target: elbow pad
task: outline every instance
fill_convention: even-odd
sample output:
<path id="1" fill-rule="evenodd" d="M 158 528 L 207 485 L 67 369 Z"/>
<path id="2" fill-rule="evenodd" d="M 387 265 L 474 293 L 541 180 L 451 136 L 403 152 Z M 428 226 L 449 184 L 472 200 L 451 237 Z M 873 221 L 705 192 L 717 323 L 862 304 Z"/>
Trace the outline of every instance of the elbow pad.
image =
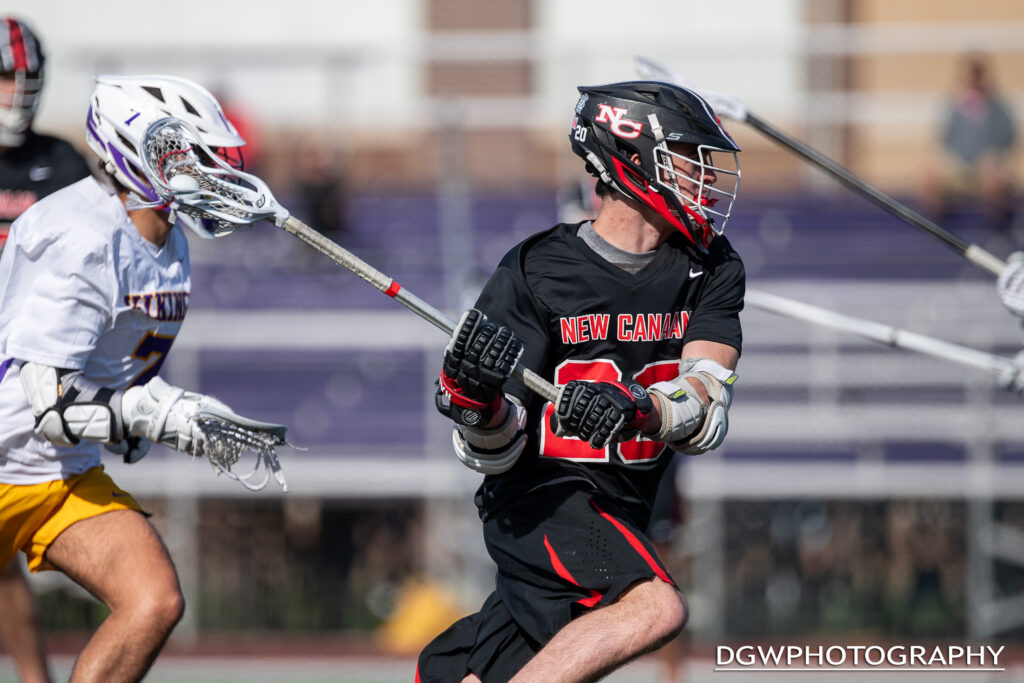
<path id="1" fill-rule="evenodd" d="M 672 449 L 690 455 L 697 455 L 718 447 L 724 440 L 728 427 L 728 409 L 731 404 L 734 383 L 739 376 L 710 358 L 686 359 L 680 362 L 680 374 L 672 380 L 651 385 L 648 391 L 659 401 L 662 411 L 662 427 L 651 439 L 667 442 Z M 711 400 L 706 404 L 693 393 L 688 378 L 696 379 L 704 386 Z"/>
<path id="2" fill-rule="evenodd" d="M 500 474 L 511 468 L 516 462 L 525 448 L 527 437 L 524 430 L 527 416 L 527 410 L 514 401 L 509 399 L 509 413 L 502 425 L 492 429 L 483 429 L 457 424 L 453 430 L 453 443 L 457 457 L 469 468 L 485 474 Z"/>
<path id="3" fill-rule="evenodd" d="M 36 434 L 59 446 L 74 446 L 82 439 L 104 443 L 113 443 L 121 440 L 123 436 L 123 424 L 121 420 L 121 392 L 97 384 L 85 378 L 80 371 L 55 368 L 27 361 L 20 366 L 20 379 L 35 418 L 34 430 Z"/>

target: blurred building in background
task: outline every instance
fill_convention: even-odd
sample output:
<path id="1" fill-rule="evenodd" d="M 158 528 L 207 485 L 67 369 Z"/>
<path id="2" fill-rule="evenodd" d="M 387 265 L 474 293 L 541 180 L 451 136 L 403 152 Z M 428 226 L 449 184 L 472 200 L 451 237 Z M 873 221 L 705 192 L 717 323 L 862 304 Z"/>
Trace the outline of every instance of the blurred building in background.
<path id="1" fill-rule="evenodd" d="M 764 119 L 826 153 L 880 189 L 915 205 L 921 176 L 940 162 L 939 128 L 964 55 L 982 49 L 1010 111 L 1024 118 L 1024 10 L 1018 0 L 955 2 L 858 0 L 727 2 L 516 0 L 385 0 L 358 4 L 311 0 L 288 4 L 189 0 L 104 13 L 108 0 L 72 5 L 56 0 L 15 0 L 9 9 L 31 21 L 49 46 L 48 83 L 37 128 L 80 140 L 92 73 L 170 72 L 195 79 L 222 94 L 259 138 L 257 167 L 283 204 L 320 221 L 343 245 L 456 318 L 503 253 L 524 236 L 555 223 L 566 188 L 580 182 L 581 170 L 566 141 L 576 85 L 632 79 L 635 54 L 657 59 L 711 90 L 733 94 Z M 184 643 L 205 633 L 242 630 L 403 633 L 402 648 L 437 627 L 393 623 L 410 588 L 430 584 L 437 592 L 415 594 L 443 616 L 477 607 L 491 578 L 471 497 L 479 478 L 452 458 L 448 423 L 433 410 L 432 394 L 445 337 L 297 241 L 266 224 L 193 248 L 193 308 L 167 369 L 168 381 L 218 396 L 246 416 L 287 423 L 298 450 L 280 453 L 292 492 L 249 493 L 179 454 L 157 451 L 135 466 L 110 465 L 118 481 L 150 506 L 180 570 L 190 609 L 174 637 Z M 990 638 L 1021 642 L 1024 632 L 1024 400 L 1005 393 L 985 374 L 750 309 L 744 313 L 745 345 L 729 440 L 717 454 L 686 462 L 677 482 L 691 509 L 673 550 L 685 561 L 683 584 L 694 608 L 689 637 L 707 641 L 744 638 Z M 727 234 L 747 263 L 749 286 L 1007 356 L 1021 348 L 1024 335 L 997 303 L 992 278 L 739 123 L 727 125 L 743 148 L 741 190 Z M 1024 224 L 1018 216 L 997 234 L 981 219 L 984 207 L 964 203 L 943 218 L 945 227 L 1003 257 L 1024 244 Z M 53 576 L 37 578 L 50 628 L 76 628 L 94 618 L 87 597 L 67 593 Z M 139 28 L 174 21 L 183 16 L 181 29 L 159 34 Z M 1009 167 L 1024 182 L 1024 154 L 1013 152 Z"/>

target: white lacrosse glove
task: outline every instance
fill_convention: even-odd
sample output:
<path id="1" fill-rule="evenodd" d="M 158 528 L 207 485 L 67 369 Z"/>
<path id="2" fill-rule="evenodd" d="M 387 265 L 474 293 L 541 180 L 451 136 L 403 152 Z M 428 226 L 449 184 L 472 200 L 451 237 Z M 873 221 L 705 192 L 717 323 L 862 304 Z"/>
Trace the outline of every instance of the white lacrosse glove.
<path id="1" fill-rule="evenodd" d="M 145 385 L 128 389 L 122 397 L 122 417 L 126 433 L 165 445 L 194 457 L 205 456 L 216 471 L 238 481 L 251 490 L 263 489 L 272 474 L 286 492 L 287 486 L 273 447 L 286 444 L 286 426 L 252 420 L 238 415 L 222 402 L 212 397 L 173 387 L 160 378 L 156 377 Z M 231 470 L 245 451 L 255 452 L 255 465 L 248 475 L 239 475 Z"/>
<path id="2" fill-rule="evenodd" d="M 195 457 L 202 454 L 202 431 L 194 417 L 201 409 L 231 412 L 230 408 L 216 399 L 198 393 L 188 392 L 168 384 L 159 377 L 155 377 L 145 385 L 127 389 L 122 399 L 122 416 L 126 432 L 167 446 Z"/>
<path id="3" fill-rule="evenodd" d="M 1007 261 L 1007 265 L 998 278 L 997 287 L 1000 298 L 1004 306 L 1024 323 L 1024 252 L 1018 251 L 1010 255 Z"/>

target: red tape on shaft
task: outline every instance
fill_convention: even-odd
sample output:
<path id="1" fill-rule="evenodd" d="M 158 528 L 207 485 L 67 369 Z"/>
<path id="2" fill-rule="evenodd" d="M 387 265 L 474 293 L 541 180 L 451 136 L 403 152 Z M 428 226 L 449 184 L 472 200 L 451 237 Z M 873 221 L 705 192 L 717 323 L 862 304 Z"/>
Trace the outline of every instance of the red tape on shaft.
<path id="1" fill-rule="evenodd" d="M 398 293 L 401 289 L 401 285 L 400 285 L 395 281 L 393 279 L 390 285 L 387 290 L 383 292 L 390 297 L 394 298 Z"/>

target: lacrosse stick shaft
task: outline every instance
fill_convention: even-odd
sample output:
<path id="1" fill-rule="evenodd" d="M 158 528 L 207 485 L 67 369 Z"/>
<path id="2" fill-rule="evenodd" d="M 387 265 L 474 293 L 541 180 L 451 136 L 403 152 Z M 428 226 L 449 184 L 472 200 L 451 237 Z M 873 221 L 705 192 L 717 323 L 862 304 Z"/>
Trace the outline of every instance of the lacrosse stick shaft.
<path id="1" fill-rule="evenodd" d="M 378 270 L 311 227 L 290 215 L 280 225 L 284 230 L 297 237 L 338 264 L 352 272 L 375 288 L 393 299 L 449 335 L 454 334 L 456 323 L 440 311 L 404 288 L 390 277 Z M 531 390 L 549 401 L 557 401 L 558 389 L 537 374 L 518 363 L 511 374 Z"/>
<path id="2" fill-rule="evenodd" d="M 850 333 L 895 347 L 919 352 L 953 362 L 1006 376 L 1014 375 L 1019 369 L 1012 359 L 883 324 L 845 315 L 826 309 L 756 290 L 746 290 L 745 303 L 766 311 L 844 332 Z"/>
<path id="3" fill-rule="evenodd" d="M 960 253 L 971 263 L 996 275 L 1000 274 L 1007 264 L 977 245 L 969 243 L 864 181 L 826 156 L 805 144 L 787 135 L 765 121 L 748 111 L 744 120 L 751 126 L 774 141 L 822 169 L 848 187 L 904 221 L 926 232 Z"/>
<path id="4" fill-rule="evenodd" d="M 647 58 L 638 56 L 634 59 L 637 70 L 646 77 L 672 83 L 695 90 L 707 100 L 717 114 L 741 122 L 745 122 L 769 138 L 820 168 L 851 189 L 902 220 L 926 232 L 961 254 L 971 263 L 998 276 L 1006 266 L 1005 262 L 977 245 L 969 243 L 867 183 L 820 152 L 784 133 L 749 111 L 743 103 L 731 95 L 704 90 L 690 81 L 685 76 Z"/>

